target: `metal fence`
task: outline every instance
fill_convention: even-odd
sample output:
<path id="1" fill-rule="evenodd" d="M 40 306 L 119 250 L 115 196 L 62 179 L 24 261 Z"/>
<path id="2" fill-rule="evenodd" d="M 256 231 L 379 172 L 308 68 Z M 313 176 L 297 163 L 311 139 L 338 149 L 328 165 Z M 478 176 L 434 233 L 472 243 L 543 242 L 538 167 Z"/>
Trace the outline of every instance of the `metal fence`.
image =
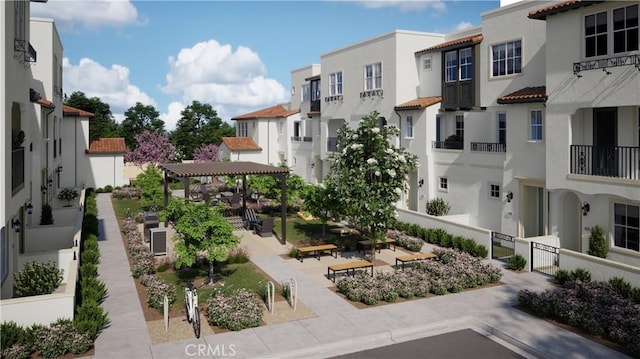
<path id="1" fill-rule="evenodd" d="M 535 242 L 531 242 L 531 270 L 553 276 L 559 268 L 559 258 L 560 248 L 546 244 Z"/>
<path id="2" fill-rule="evenodd" d="M 506 260 L 515 254 L 515 237 L 501 233 L 495 232 L 491 232 L 492 248 L 492 259 Z"/>

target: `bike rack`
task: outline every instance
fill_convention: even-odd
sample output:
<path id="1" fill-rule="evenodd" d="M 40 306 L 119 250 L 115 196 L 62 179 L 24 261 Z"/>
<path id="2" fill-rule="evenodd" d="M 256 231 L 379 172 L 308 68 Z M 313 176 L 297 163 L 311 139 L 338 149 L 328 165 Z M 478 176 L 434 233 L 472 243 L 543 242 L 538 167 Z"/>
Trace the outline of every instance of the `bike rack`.
<path id="1" fill-rule="evenodd" d="M 297 289 L 298 287 L 296 279 L 290 278 L 287 284 L 289 287 L 289 302 L 294 311 L 296 309 L 297 299 L 298 298 Z"/>
<path id="2" fill-rule="evenodd" d="M 273 282 L 269 281 L 266 285 L 267 285 L 267 306 L 271 314 L 272 312 L 272 315 L 274 311 L 275 293 L 275 287 Z"/>

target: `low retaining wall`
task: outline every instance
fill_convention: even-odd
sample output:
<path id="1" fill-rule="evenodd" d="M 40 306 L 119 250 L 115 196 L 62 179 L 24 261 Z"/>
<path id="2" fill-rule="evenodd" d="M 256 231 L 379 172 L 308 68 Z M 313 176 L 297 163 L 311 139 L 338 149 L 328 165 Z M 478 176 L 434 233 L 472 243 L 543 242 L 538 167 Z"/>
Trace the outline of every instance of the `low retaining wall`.
<path id="1" fill-rule="evenodd" d="M 404 222 L 419 225 L 426 228 L 441 228 L 454 235 L 461 236 L 472 239 L 477 243 L 484 246 L 490 251 L 491 249 L 491 231 L 487 229 L 459 223 L 460 217 L 458 217 L 453 221 L 446 218 L 433 216 L 413 211 L 402 209 L 397 209 L 399 215 L 398 220 Z"/>
<path id="2" fill-rule="evenodd" d="M 619 277 L 623 278 L 634 287 L 640 287 L 640 268 L 585 254 L 565 249 L 560 249 L 560 268 L 571 271 L 580 268 L 588 270 L 591 274 L 592 280 L 603 281 L 607 281 L 614 277 Z"/>

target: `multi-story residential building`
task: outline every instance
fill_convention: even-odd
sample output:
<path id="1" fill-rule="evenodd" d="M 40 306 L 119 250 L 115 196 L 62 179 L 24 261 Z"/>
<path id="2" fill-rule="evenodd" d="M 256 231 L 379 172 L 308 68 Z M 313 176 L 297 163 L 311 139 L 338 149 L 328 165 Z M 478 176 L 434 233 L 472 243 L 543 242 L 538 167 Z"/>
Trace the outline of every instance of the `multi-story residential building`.
<path id="1" fill-rule="evenodd" d="M 588 251 L 589 229 L 597 225 L 603 228 L 609 241 L 609 258 L 619 262 L 640 266 L 640 48 L 638 21 L 640 1 L 567 1 L 531 11 L 529 17 L 546 25 L 545 80 L 547 96 L 544 123 L 546 128 L 544 142 L 546 149 L 546 186 L 549 192 L 549 214 L 551 231 L 558 234 L 562 247 L 581 252 Z"/>

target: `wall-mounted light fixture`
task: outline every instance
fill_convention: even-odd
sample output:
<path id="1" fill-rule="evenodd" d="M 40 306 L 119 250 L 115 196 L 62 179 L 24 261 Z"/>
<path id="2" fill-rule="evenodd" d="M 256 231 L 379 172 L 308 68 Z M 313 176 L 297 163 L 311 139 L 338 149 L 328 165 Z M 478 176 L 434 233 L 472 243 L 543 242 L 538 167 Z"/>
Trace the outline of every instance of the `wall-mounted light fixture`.
<path id="1" fill-rule="evenodd" d="M 33 206 L 31 202 L 32 201 L 28 201 L 25 206 L 26 209 L 28 214 L 32 214 L 33 212 Z"/>
<path id="2" fill-rule="evenodd" d="M 312 170 L 315 166 L 315 163 L 311 162 L 310 164 L 310 168 L 312 168 Z"/>
<path id="3" fill-rule="evenodd" d="M 421 178 L 418 182 L 419 187 L 422 187 L 424 184 L 424 179 Z"/>
<path id="4" fill-rule="evenodd" d="M 47 187 L 44 185 L 42 185 L 41 188 L 41 192 L 44 194 L 46 194 L 47 190 Z"/>
<path id="5" fill-rule="evenodd" d="M 56 169 L 57 174 L 58 173 L 62 172 L 63 168 L 60 164 Z"/>
<path id="6" fill-rule="evenodd" d="M 610 75 L 612 73 L 606 69 L 608 68 L 602 68 L 602 71 L 605 72 L 606 75 Z"/>
<path id="7" fill-rule="evenodd" d="M 507 202 L 510 203 L 512 201 L 513 197 L 513 192 L 509 191 L 506 195 Z"/>
<path id="8" fill-rule="evenodd" d="M 583 206 L 581 208 L 583 212 L 583 216 L 586 216 L 590 210 L 590 205 L 589 203 L 585 201 L 583 204 Z"/>
<path id="9" fill-rule="evenodd" d="M 53 179 L 49 178 L 47 181 L 49 187 L 52 187 L 53 185 Z"/>
<path id="10" fill-rule="evenodd" d="M 21 223 L 19 219 L 15 218 L 12 221 L 12 226 L 15 232 L 18 233 L 20 232 L 21 228 Z"/>

